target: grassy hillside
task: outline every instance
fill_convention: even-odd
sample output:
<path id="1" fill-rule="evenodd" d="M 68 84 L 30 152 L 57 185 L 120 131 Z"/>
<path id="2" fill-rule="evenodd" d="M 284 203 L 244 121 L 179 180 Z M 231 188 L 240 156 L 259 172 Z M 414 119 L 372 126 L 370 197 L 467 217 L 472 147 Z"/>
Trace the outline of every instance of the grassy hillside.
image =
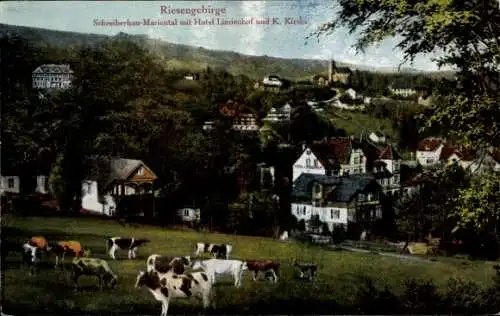
<path id="1" fill-rule="evenodd" d="M 289 59 L 264 56 L 251 56 L 229 51 L 210 50 L 205 48 L 171 43 L 153 39 L 148 39 L 146 35 L 128 35 L 124 33 L 120 33 L 114 36 L 121 38 L 127 38 L 146 46 L 163 58 L 166 66 L 171 69 L 200 70 L 207 66 L 226 69 L 235 75 L 244 74 L 252 78 L 260 78 L 268 74 L 277 74 L 283 77 L 294 79 L 310 78 L 316 74 L 327 72 L 327 62 L 322 60 L 298 59 Z M 0 24 L 0 37 L 8 34 L 21 36 L 36 44 L 43 45 L 51 45 L 65 47 L 84 45 L 95 45 L 112 37 L 104 35 L 80 33 L 10 25 Z M 347 66 L 362 70 L 377 71 L 376 67 L 350 64 L 337 61 L 338 66 Z M 378 69 L 382 72 L 387 72 L 387 70 Z"/>
<path id="2" fill-rule="evenodd" d="M 252 282 L 250 275 L 246 274 L 241 288 L 236 289 L 230 279 L 224 278 L 216 284 L 215 295 L 216 313 L 233 314 L 256 313 L 298 314 L 302 313 L 315 314 L 356 313 L 352 306 L 358 306 L 359 287 L 363 285 L 363 278 L 367 277 L 373 280 L 376 287 L 381 288 L 385 285 L 397 294 L 402 292 L 402 280 L 412 277 L 432 280 L 441 288 L 449 277 L 460 277 L 486 285 L 491 283 L 493 272 L 491 264 L 482 262 L 468 263 L 448 260 L 444 262 L 417 262 L 373 255 L 329 250 L 287 242 L 282 242 L 264 238 L 177 231 L 145 226 L 124 227 L 111 220 L 87 218 L 26 217 L 20 218 L 9 215 L 3 218 L 3 247 L 10 251 L 3 261 L 4 276 L 2 282 L 4 291 L 3 312 L 16 315 L 30 313 L 66 314 L 70 313 L 103 314 L 117 313 L 159 315 L 161 307 L 147 290 L 133 288 L 139 270 L 144 270 L 146 257 L 153 253 L 169 255 L 190 255 L 195 251 L 195 242 L 228 242 L 234 245 L 234 257 L 242 259 L 277 259 L 282 265 L 281 280 L 276 284 L 270 284 L 264 281 Z M 117 252 L 119 260 L 110 262 L 110 266 L 119 276 L 118 288 L 100 293 L 95 288 L 97 281 L 87 276 L 81 279 L 82 291 L 74 292 L 68 280 L 67 269 L 54 271 L 52 257 L 50 266 L 45 258 L 38 274 L 31 277 L 20 267 L 20 244 L 35 235 L 44 235 L 50 240 L 79 240 L 84 247 L 91 247 L 93 257 L 107 258 L 105 251 L 105 238 L 111 236 L 125 236 L 149 238 L 152 242 L 139 250 L 137 260 L 126 260 L 126 251 Z M 309 282 L 296 280 L 292 262 L 295 258 L 319 264 L 319 272 L 317 281 Z M 196 313 L 202 310 L 201 303 L 192 297 L 187 300 L 177 300 L 170 304 L 170 314 Z"/>

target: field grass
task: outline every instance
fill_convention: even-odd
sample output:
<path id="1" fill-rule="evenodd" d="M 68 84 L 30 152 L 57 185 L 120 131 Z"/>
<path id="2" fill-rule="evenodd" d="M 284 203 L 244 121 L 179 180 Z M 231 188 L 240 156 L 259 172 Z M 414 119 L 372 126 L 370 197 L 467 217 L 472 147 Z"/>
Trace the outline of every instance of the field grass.
<path id="1" fill-rule="evenodd" d="M 385 119 L 377 118 L 368 114 L 357 111 L 352 111 L 333 108 L 330 108 L 325 115 L 330 119 L 335 127 L 344 129 L 348 135 L 359 135 L 363 128 L 367 133 L 368 136 L 371 132 L 382 132 L 392 139 L 396 139 L 397 135 L 396 131 L 392 127 L 391 121 L 385 117 Z M 337 116 L 336 114 L 340 115 L 341 117 Z"/>
<path id="2" fill-rule="evenodd" d="M 247 273 L 241 288 L 236 289 L 229 279 L 224 278 L 216 285 L 214 314 L 235 314 L 255 313 L 266 314 L 314 314 L 357 313 L 349 306 L 356 306 L 359 288 L 364 277 L 372 279 L 377 287 L 387 286 L 395 293 L 402 292 L 402 280 L 409 278 L 431 279 L 440 287 L 451 277 L 459 277 L 486 285 L 491 284 L 493 270 L 488 262 L 463 263 L 459 261 L 448 260 L 444 262 L 416 262 L 387 257 L 343 251 L 333 251 L 291 242 L 281 242 L 266 238 L 192 232 L 144 226 L 123 226 L 112 220 L 91 218 L 17 217 L 10 215 L 3 218 L 3 246 L 9 250 L 3 261 L 3 312 L 16 315 L 29 313 L 68 314 L 123 314 L 160 315 L 161 306 L 146 289 L 135 289 L 134 285 L 138 271 L 145 269 L 147 256 L 153 253 L 169 255 L 192 255 L 197 241 L 227 243 L 234 244 L 233 257 L 243 259 L 278 259 L 282 264 L 281 279 L 278 284 L 271 284 L 265 281 L 253 282 Z M 81 282 L 83 289 L 78 292 L 73 291 L 66 272 L 52 268 L 54 258 L 50 258 L 50 266 L 46 261 L 37 274 L 31 277 L 21 268 L 20 245 L 33 235 L 42 235 L 51 240 L 79 240 L 83 246 L 91 248 L 93 257 L 107 258 L 105 251 L 105 238 L 111 236 L 131 236 L 152 239 L 151 243 L 140 249 L 136 260 L 126 260 L 126 251 L 118 251 L 118 261 L 109 260 L 110 266 L 119 276 L 117 289 L 100 292 L 96 289 L 97 281 L 89 277 L 82 277 Z M 295 258 L 319 264 L 318 280 L 311 282 L 295 280 L 292 262 Z M 170 306 L 169 314 L 190 314 L 202 311 L 201 302 L 191 298 L 187 300 L 176 300 Z"/>

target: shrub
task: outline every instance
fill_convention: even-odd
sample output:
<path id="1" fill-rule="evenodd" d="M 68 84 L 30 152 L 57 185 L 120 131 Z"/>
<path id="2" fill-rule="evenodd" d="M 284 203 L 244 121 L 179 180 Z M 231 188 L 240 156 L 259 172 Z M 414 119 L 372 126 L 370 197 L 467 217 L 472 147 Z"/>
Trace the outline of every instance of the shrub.
<path id="1" fill-rule="evenodd" d="M 468 281 L 468 282 L 461 279 L 451 278 L 447 284 L 444 299 L 447 313 L 458 313 L 463 314 L 482 313 L 486 313 L 488 305 L 488 296 L 485 289 L 475 282 Z"/>
<path id="2" fill-rule="evenodd" d="M 437 286 L 430 281 L 419 282 L 414 279 L 410 279 L 404 282 L 404 286 L 405 288 L 404 293 L 401 298 L 401 303 L 404 313 L 408 313 L 415 314 L 415 313 L 424 314 L 436 313 L 442 310 L 441 303 L 442 301 L 440 296 L 437 292 Z"/>

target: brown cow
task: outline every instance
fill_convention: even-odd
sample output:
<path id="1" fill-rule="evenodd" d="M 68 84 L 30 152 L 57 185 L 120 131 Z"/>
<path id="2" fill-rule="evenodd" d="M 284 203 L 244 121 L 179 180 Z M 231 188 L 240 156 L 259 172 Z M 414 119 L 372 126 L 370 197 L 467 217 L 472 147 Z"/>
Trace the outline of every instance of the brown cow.
<path id="1" fill-rule="evenodd" d="M 77 257 L 86 257 L 90 254 L 89 250 L 83 249 L 79 241 L 60 241 L 52 248 L 52 252 L 56 253 L 56 260 L 55 267 L 57 267 L 59 263 L 59 257 L 61 257 L 61 262 L 64 262 L 64 258 L 66 254 L 74 255 L 72 256 Z"/>
<path id="2" fill-rule="evenodd" d="M 37 248 L 43 251 L 48 252 L 50 249 L 49 244 L 45 237 L 41 236 L 34 236 L 33 238 L 32 236 L 28 242 L 29 245 Z"/>
<path id="3" fill-rule="evenodd" d="M 280 264 L 272 261 L 270 260 L 252 260 L 246 262 L 247 264 L 248 270 L 252 272 L 252 276 L 254 281 L 256 282 L 259 271 L 263 272 L 265 275 L 268 271 L 272 273 L 274 278 L 274 283 L 277 283 L 279 277 Z"/>

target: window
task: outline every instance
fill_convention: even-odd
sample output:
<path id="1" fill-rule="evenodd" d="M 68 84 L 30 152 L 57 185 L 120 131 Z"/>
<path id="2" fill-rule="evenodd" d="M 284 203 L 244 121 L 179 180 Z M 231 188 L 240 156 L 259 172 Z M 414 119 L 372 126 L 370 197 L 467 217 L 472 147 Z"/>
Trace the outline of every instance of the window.
<path id="1" fill-rule="evenodd" d="M 399 184 L 400 180 L 400 179 L 399 175 L 394 175 L 394 183 Z"/>
<path id="2" fill-rule="evenodd" d="M 189 217 L 187 216 L 191 216 L 190 215 L 189 209 L 184 209 L 184 216 Z"/>
<path id="3" fill-rule="evenodd" d="M 434 163 L 434 160 L 432 159 L 426 159 L 426 164 L 430 164 Z"/>
<path id="4" fill-rule="evenodd" d="M 15 185 L 14 178 L 8 178 L 8 188 L 14 188 Z"/>
<path id="5" fill-rule="evenodd" d="M 364 194 L 360 193 L 358 196 L 358 200 L 361 202 L 364 202 L 366 198 Z"/>
<path id="6" fill-rule="evenodd" d="M 306 159 L 306 167 L 311 167 L 311 159 L 307 158 L 309 159 Z"/>
<path id="7" fill-rule="evenodd" d="M 373 197 L 373 194 L 372 193 L 368 193 L 367 198 L 368 201 L 372 201 Z"/>
<path id="8" fill-rule="evenodd" d="M 400 170 L 400 163 L 399 161 L 395 161 L 394 164 L 394 172 L 399 172 Z"/>
<path id="9" fill-rule="evenodd" d="M 310 155 L 311 154 L 311 150 L 307 149 L 309 150 L 306 150 L 306 155 Z"/>
<path id="10" fill-rule="evenodd" d="M 338 210 L 331 209 L 331 218 L 334 219 L 338 219 L 340 216 L 340 211 Z"/>
<path id="11" fill-rule="evenodd" d="M 142 167 L 141 166 L 138 170 L 137 175 L 142 176 L 144 175 L 144 168 Z"/>
<path id="12" fill-rule="evenodd" d="M 316 159 L 314 159 L 314 167 L 318 167 L 318 160 Z"/>
<path id="13" fill-rule="evenodd" d="M 306 207 L 304 206 L 303 205 L 302 214 L 303 215 L 305 216 L 306 214 Z"/>
<path id="14" fill-rule="evenodd" d="M 354 158 L 354 162 L 352 163 L 356 164 L 360 164 L 360 157 L 359 156 L 355 156 Z"/>

